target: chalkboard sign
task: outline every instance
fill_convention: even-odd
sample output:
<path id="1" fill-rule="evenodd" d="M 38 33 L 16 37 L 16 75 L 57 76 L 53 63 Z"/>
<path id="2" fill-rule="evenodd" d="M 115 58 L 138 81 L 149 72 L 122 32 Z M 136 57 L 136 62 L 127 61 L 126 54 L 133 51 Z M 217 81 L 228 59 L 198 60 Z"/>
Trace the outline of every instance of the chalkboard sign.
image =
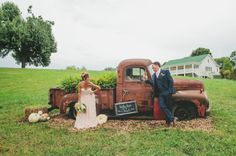
<path id="1" fill-rule="evenodd" d="M 115 103 L 115 112 L 117 116 L 130 114 L 137 113 L 138 111 L 136 101 L 127 101 L 129 102 Z"/>

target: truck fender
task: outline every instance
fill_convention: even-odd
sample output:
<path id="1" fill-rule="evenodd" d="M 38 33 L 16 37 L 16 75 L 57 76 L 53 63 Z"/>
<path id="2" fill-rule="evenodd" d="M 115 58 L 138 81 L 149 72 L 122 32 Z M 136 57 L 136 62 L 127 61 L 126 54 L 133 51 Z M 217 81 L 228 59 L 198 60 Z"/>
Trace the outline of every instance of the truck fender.
<path id="1" fill-rule="evenodd" d="M 174 101 L 173 105 L 172 106 L 172 113 L 179 118 L 179 120 L 193 119 L 197 117 L 198 115 L 197 107 L 196 106 L 194 102 L 192 101 L 185 101 L 187 100 L 183 101 L 181 100 L 179 101 Z"/>
<path id="2" fill-rule="evenodd" d="M 76 103 L 78 100 L 78 95 L 75 93 L 70 93 L 72 94 L 68 94 L 64 95 L 60 102 L 60 103 L 59 107 L 60 111 L 61 114 L 65 114 L 66 112 L 67 107 L 72 103 Z"/>
<path id="3" fill-rule="evenodd" d="M 179 91 L 175 94 L 173 94 L 172 98 L 174 102 L 179 102 L 184 101 L 194 104 L 197 110 L 198 116 L 201 117 L 205 117 L 206 115 L 206 108 L 209 104 L 209 102 L 205 95 L 197 92 L 197 91 Z"/>

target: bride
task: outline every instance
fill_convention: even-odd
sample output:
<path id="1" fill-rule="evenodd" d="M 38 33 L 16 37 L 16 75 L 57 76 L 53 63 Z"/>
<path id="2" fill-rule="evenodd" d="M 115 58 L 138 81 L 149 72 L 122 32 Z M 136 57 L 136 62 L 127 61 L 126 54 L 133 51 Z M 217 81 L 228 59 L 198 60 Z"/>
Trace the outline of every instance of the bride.
<path id="1" fill-rule="evenodd" d="M 84 72 L 81 76 L 83 81 L 78 84 L 78 100 L 82 105 L 82 103 L 86 105 L 86 112 L 84 113 L 78 113 L 76 119 L 74 127 L 78 129 L 83 129 L 92 127 L 96 127 L 98 123 L 96 116 L 96 111 L 95 94 L 99 89 L 100 91 L 100 87 L 90 82 L 89 78 L 89 74 Z"/>

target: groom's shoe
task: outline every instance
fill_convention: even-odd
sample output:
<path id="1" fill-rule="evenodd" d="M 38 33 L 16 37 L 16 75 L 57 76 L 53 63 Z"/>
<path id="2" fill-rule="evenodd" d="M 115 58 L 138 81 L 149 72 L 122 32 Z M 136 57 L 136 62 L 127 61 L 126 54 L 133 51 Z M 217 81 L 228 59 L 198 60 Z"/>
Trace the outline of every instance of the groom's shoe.
<path id="1" fill-rule="evenodd" d="M 170 122 L 166 122 L 165 127 L 170 127 L 171 125 L 171 123 Z"/>
<path id="2" fill-rule="evenodd" d="M 175 127 L 178 119 L 177 117 L 174 117 L 173 122 L 173 127 Z"/>

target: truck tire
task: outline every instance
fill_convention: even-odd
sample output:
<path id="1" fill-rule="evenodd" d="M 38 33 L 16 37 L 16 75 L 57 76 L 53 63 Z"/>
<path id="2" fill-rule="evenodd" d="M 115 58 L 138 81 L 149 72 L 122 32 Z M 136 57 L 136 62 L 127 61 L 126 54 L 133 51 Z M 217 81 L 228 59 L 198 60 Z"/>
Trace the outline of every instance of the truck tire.
<path id="1" fill-rule="evenodd" d="M 189 114 L 189 118 L 187 119 L 193 119 L 197 118 L 197 109 L 196 108 L 193 104 L 188 106 Z"/>
<path id="2" fill-rule="evenodd" d="M 186 104 L 176 104 L 173 109 L 172 111 L 173 111 L 174 116 L 178 118 L 178 120 L 189 120 L 193 119 L 197 117 L 197 114 L 196 109 L 194 105 L 189 103 L 184 103 Z"/>
<path id="3" fill-rule="evenodd" d="M 76 119 L 77 112 L 74 106 L 75 104 L 76 103 L 71 103 L 73 104 L 70 104 L 68 108 L 69 108 L 68 113 L 68 117 L 72 119 Z"/>

